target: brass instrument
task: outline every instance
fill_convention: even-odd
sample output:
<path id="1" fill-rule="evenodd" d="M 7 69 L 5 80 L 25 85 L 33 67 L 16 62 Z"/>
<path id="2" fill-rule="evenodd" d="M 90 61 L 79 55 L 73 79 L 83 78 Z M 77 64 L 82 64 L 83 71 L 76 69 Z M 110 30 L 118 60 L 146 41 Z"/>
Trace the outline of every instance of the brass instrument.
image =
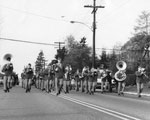
<path id="1" fill-rule="evenodd" d="M 140 70 L 141 74 L 143 74 L 146 78 L 150 78 L 146 75 L 146 71 L 145 68 L 141 68 Z"/>
<path id="2" fill-rule="evenodd" d="M 12 55 L 13 54 L 8 53 L 4 55 L 3 59 L 6 61 L 8 61 L 9 58 L 11 61 Z"/>
<path id="3" fill-rule="evenodd" d="M 12 58 L 12 54 L 8 53 L 4 55 L 3 59 L 5 64 L 4 65 L 1 70 L 2 74 L 3 73 L 8 70 L 13 71 L 13 64 L 10 62 Z"/>
<path id="4" fill-rule="evenodd" d="M 118 61 L 116 65 L 116 66 L 118 70 L 115 74 L 115 78 L 117 81 L 121 81 L 125 80 L 127 76 L 126 75 L 125 71 L 127 66 L 126 62 L 122 61 Z"/>

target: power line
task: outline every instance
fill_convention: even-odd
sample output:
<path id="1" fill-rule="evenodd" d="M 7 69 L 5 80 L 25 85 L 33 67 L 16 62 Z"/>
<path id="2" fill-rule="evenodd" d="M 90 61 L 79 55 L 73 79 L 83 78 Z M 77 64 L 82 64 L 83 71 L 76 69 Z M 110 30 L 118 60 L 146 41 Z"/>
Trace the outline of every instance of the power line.
<path id="1" fill-rule="evenodd" d="M 20 42 L 32 44 L 46 45 L 52 46 L 56 46 L 56 47 L 59 45 L 46 43 L 35 42 L 27 41 L 14 39 L 8 38 L 0 38 L 0 40 L 3 40 L 15 42 Z M 95 48 L 98 50 L 110 50 L 114 51 L 112 50 L 117 51 L 144 51 L 142 50 L 127 50 L 115 49 L 101 48 Z M 55 43 L 56 43 L 56 42 L 55 41 Z"/>
<path id="2" fill-rule="evenodd" d="M 105 19 L 99 19 L 97 20 L 102 22 L 106 19 L 113 15 L 114 13 L 115 15 L 117 11 L 118 13 L 119 9 L 123 8 L 123 6 L 124 6 L 131 0 L 126 0 L 128 1 L 122 2 L 120 3 L 118 7 L 114 8 L 109 14 L 106 14 L 103 18 Z M 115 13 L 113 12 L 115 11 Z M 105 18 L 105 16 L 106 16 L 106 17 Z"/>
<path id="3" fill-rule="evenodd" d="M 0 7 L 9 9 L 19 12 L 28 14 L 36 16 L 41 17 L 48 19 L 60 21 L 69 22 L 68 20 L 60 19 L 52 17 L 41 15 L 34 13 L 22 10 L 18 9 L 5 6 L 1 5 L 0 6 Z"/>
<path id="4" fill-rule="evenodd" d="M 3 40 L 16 42 L 20 42 L 34 44 L 45 45 L 54 46 L 58 46 L 56 44 L 42 43 L 38 42 L 34 42 L 21 40 L 14 39 L 8 38 L 0 38 L 0 40 Z"/>
<path id="5" fill-rule="evenodd" d="M 104 15 L 103 19 L 100 20 L 100 19 L 97 20 L 101 22 L 99 23 L 106 24 L 109 22 L 110 24 L 113 20 L 113 19 L 117 18 L 117 17 L 119 13 L 117 12 L 122 11 L 119 9 L 122 9 L 128 2 L 132 2 L 128 0 L 127 1 L 123 3 L 122 1 L 122 4 L 118 5 L 120 6 L 118 7 L 113 10 L 108 14 Z M 110 17 L 114 17 L 112 16 L 116 15 L 116 17 L 110 19 Z M 106 17 L 105 18 L 105 16 L 106 16 Z M 110 22 L 110 20 L 111 20 L 111 21 Z"/>
<path id="6" fill-rule="evenodd" d="M 115 49 L 103 48 L 95 48 L 98 50 L 105 50 L 103 51 L 107 50 L 111 50 L 114 51 L 112 50 L 117 51 L 121 51 L 125 52 L 130 51 L 144 51 L 142 50 L 131 50 L 129 49 L 125 50 L 119 49 Z"/>

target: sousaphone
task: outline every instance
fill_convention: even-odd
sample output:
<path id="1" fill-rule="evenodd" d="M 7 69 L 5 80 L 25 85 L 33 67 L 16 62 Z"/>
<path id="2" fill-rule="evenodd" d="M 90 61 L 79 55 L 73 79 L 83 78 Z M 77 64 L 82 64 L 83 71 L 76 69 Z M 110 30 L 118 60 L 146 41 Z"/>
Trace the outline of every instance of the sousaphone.
<path id="1" fill-rule="evenodd" d="M 8 61 L 9 58 L 11 61 L 12 58 L 12 54 L 8 53 L 4 55 L 3 59 L 6 61 Z"/>
<path id="2" fill-rule="evenodd" d="M 127 66 L 126 62 L 122 61 L 118 61 L 116 64 L 116 66 L 118 70 L 115 74 L 115 78 L 117 81 L 121 81 L 125 80 L 127 76 L 126 75 L 125 71 Z"/>

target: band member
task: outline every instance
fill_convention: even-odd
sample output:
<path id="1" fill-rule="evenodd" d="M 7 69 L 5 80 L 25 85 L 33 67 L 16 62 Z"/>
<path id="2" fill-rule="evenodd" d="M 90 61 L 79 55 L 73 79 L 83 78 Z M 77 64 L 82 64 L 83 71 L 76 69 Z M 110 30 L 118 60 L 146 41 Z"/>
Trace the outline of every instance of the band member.
<path id="1" fill-rule="evenodd" d="M 31 85 L 33 74 L 33 69 L 31 68 L 31 64 L 29 63 L 26 69 L 26 94 L 28 91 L 29 93 L 31 89 Z"/>
<path id="2" fill-rule="evenodd" d="M 43 90 L 44 88 L 46 92 L 49 93 L 50 92 L 49 85 L 49 81 L 48 77 L 49 73 L 49 67 L 47 67 L 44 71 L 44 78 L 43 82 L 44 82 L 43 86 Z"/>
<path id="3" fill-rule="evenodd" d="M 138 97 L 141 97 L 141 94 L 143 90 L 144 84 L 145 80 L 144 82 L 144 77 L 147 77 L 145 73 L 145 69 L 140 66 L 138 67 L 138 71 L 135 72 L 136 78 L 137 92 Z"/>
<path id="4" fill-rule="evenodd" d="M 26 77 L 25 72 L 24 70 L 21 74 L 22 86 L 22 88 L 25 88 L 25 79 Z"/>
<path id="5" fill-rule="evenodd" d="M 34 85 L 36 89 L 36 83 L 37 79 L 35 74 L 33 74 L 31 85 Z"/>
<path id="6" fill-rule="evenodd" d="M 126 80 L 125 82 L 126 79 L 121 80 L 123 81 L 118 81 L 118 95 L 124 95 L 124 88 L 125 90 Z M 126 78 L 125 70 L 121 70 L 117 75 L 119 75 L 116 77 L 122 79 L 123 77 Z"/>
<path id="7" fill-rule="evenodd" d="M 55 71 L 55 85 L 56 95 L 59 95 L 61 92 L 63 85 L 64 69 L 63 66 L 61 62 L 61 58 L 58 58 L 58 63 L 56 64 Z"/>
<path id="8" fill-rule="evenodd" d="M 80 82 L 81 78 L 81 74 L 79 70 L 80 69 L 77 69 L 74 75 L 76 87 L 76 91 L 79 91 L 79 85 L 81 81 Z"/>
<path id="9" fill-rule="evenodd" d="M 88 79 L 88 92 L 89 94 L 93 94 L 94 92 L 92 90 L 94 78 L 94 68 L 91 68 L 90 72 L 89 70 Z"/>
<path id="10" fill-rule="evenodd" d="M 9 92 L 10 86 L 11 86 L 10 83 L 13 71 L 13 64 L 11 62 L 11 57 L 7 57 L 6 59 L 7 63 L 2 67 L 2 71 L 4 74 L 4 78 L 3 82 L 4 88 L 3 87 L 4 91 L 5 92 Z"/>
<path id="11" fill-rule="evenodd" d="M 40 88 L 43 92 L 44 89 L 44 85 L 43 87 L 44 83 L 44 70 L 42 69 L 40 69 L 39 76 L 39 90 Z"/>
<path id="12" fill-rule="evenodd" d="M 108 88 L 108 91 L 111 92 L 112 92 L 112 81 L 113 77 L 112 76 L 112 71 L 108 70 L 106 70 L 106 79 L 108 82 L 108 86 L 107 84 Z"/>
<path id="13" fill-rule="evenodd" d="M 85 66 L 82 71 L 82 74 L 83 78 L 81 82 L 81 88 L 82 92 L 84 92 L 84 88 L 85 88 L 85 92 L 88 93 L 88 81 L 89 67 L 87 66 Z"/>
<path id="14" fill-rule="evenodd" d="M 40 71 L 37 71 L 36 74 L 36 83 L 35 87 L 38 89 L 40 89 Z"/>
<path id="15" fill-rule="evenodd" d="M 50 68 L 49 76 L 50 82 L 50 89 L 54 91 L 55 89 L 55 70 L 57 61 L 53 62 L 53 63 Z"/>
<path id="16" fill-rule="evenodd" d="M 104 69 L 104 65 L 102 64 L 99 70 L 98 69 L 100 80 L 101 78 L 101 93 L 103 93 L 105 89 L 106 77 L 106 70 Z"/>
<path id="17" fill-rule="evenodd" d="M 93 95 L 94 93 L 96 88 L 98 76 L 98 70 L 96 69 L 94 69 L 93 80 L 92 93 Z"/>
<path id="18" fill-rule="evenodd" d="M 69 91 L 71 88 L 70 89 L 71 85 L 71 77 L 72 69 L 71 65 L 67 65 L 65 68 L 65 72 L 64 77 L 65 78 L 64 81 L 64 89 L 65 93 L 69 93 Z"/>

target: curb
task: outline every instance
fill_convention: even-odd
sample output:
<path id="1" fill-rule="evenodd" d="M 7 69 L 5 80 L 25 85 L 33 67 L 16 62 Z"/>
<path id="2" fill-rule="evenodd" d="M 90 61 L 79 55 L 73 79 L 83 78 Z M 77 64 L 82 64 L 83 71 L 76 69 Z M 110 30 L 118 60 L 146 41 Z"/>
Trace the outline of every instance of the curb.
<path id="1" fill-rule="evenodd" d="M 137 95 L 137 93 L 133 92 L 125 92 L 123 93 L 130 94 Z M 140 94 L 146 96 L 150 97 L 150 94 L 142 93 Z"/>

